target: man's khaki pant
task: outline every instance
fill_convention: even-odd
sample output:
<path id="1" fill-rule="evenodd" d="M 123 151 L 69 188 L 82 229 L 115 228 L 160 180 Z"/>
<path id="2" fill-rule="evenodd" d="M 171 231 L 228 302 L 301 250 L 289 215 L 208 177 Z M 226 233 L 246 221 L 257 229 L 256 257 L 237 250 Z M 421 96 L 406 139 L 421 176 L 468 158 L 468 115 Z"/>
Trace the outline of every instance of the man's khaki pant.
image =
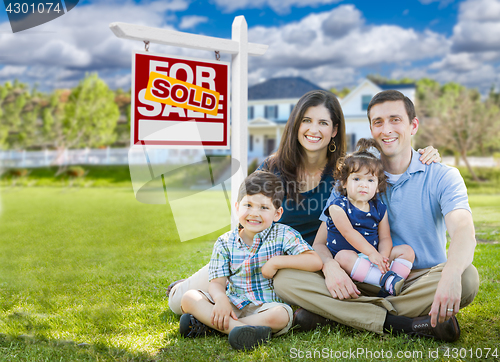
<path id="1" fill-rule="evenodd" d="M 274 279 L 274 286 L 279 296 L 287 303 L 300 306 L 309 311 L 320 315 L 337 322 L 359 329 L 363 329 L 383 334 L 383 325 L 388 312 L 395 315 L 400 315 L 412 318 L 429 314 L 445 262 L 429 269 L 412 270 L 404 285 L 401 295 L 382 298 L 376 297 L 379 288 L 363 283 L 356 283 L 362 294 L 358 299 L 339 300 L 332 297 L 325 284 L 325 280 L 322 272 L 315 273 L 292 269 L 279 270 Z M 460 308 L 469 305 L 477 294 L 479 286 L 479 276 L 475 267 L 471 264 L 462 275 L 462 295 Z"/>

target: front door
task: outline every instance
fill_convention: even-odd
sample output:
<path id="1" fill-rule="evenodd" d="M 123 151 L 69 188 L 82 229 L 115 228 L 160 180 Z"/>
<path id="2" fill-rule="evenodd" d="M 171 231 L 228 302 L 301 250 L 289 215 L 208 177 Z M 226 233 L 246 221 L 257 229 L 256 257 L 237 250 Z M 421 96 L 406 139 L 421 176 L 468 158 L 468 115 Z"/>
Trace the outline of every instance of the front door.
<path id="1" fill-rule="evenodd" d="M 266 137 L 265 142 L 265 156 L 267 156 L 271 154 L 274 151 L 275 147 L 275 139 L 267 139 Z"/>

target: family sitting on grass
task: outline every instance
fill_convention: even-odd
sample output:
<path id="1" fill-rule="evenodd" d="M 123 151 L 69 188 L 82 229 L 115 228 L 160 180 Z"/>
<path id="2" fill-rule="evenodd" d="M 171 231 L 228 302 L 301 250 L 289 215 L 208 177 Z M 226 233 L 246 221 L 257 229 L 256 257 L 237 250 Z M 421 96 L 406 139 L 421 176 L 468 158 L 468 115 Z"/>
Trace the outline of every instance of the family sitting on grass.
<path id="1" fill-rule="evenodd" d="M 331 92 L 313 90 L 302 97 L 292 112 L 277 152 L 266 160 L 255 173 L 246 178 L 239 191 L 236 207 L 240 227 L 221 236 L 217 241 L 209 264 L 187 279 L 173 282 L 167 291 L 171 310 L 180 315 L 180 334 L 186 337 L 198 337 L 213 333 L 228 333 L 232 348 L 249 350 L 294 327 L 298 330 L 307 331 L 322 325 L 337 323 L 378 333 L 403 333 L 452 342 L 460 337 L 460 329 L 455 314 L 472 302 L 478 291 L 480 277 L 472 263 L 476 243 L 474 228 L 464 181 L 457 170 L 435 162 L 440 160 L 437 151 L 431 147 L 416 152 L 411 145 L 411 136 L 417 133 L 419 124 L 413 103 L 399 91 L 390 90 L 377 93 L 370 102 L 367 112 L 373 140 L 360 140 L 357 151 L 346 157 L 344 117 L 338 101 Z M 446 229 L 451 237 L 446 255 Z M 293 315 L 290 305 L 300 306 Z"/>

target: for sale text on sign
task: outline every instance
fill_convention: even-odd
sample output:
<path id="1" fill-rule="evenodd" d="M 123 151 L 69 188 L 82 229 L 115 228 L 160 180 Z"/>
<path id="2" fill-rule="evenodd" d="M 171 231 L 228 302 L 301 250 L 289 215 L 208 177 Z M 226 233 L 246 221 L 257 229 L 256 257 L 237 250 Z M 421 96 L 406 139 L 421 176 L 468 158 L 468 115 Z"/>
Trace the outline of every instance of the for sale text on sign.
<path id="1" fill-rule="evenodd" d="M 162 146 L 172 148 L 229 148 L 229 63 L 225 62 L 166 56 L 147 52 L 134 52 L 133 57 L 131 128 L 131 141 L 132 145 Z"/>

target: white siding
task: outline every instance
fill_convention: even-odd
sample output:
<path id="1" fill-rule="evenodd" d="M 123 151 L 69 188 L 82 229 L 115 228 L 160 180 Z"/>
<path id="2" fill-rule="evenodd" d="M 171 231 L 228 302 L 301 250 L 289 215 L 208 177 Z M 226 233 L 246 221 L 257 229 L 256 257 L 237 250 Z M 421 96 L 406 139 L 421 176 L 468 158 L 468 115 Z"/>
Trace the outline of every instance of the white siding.
<path id="1" fill-rule="evenodd" d="M 362 86 L 346 97 L 341 101 L 341 105 L 345 116 L 347 117 L 352 116 L 360 116 L 366 114 L 366 110 L 362 110 L 362 95 L 369 95 L 373 97 L 375 94 L 381 91 L 379 87 L 370 82 L 364 82 Z"/>
<path id="2" fill-rule="evenodd" d="M 264 118 L 264 105 L 253 105 L 254 109 L 254 119 L 259 117 Z M 250 121 L 249 119 L 248 121 Z"/>
<path id="3" fill-rule="evenodd" d="M 371 132 L 369 127 L 368 118 L 357 118 L 355 119 L 346 119 L 346 134 L 353 135 L 355 139 L 353 144 L 355 145 L 357 141 L 361 138 L 371 138 Z M 348 147 L 348 151 L 352 151 L 349 144 Z"/>

